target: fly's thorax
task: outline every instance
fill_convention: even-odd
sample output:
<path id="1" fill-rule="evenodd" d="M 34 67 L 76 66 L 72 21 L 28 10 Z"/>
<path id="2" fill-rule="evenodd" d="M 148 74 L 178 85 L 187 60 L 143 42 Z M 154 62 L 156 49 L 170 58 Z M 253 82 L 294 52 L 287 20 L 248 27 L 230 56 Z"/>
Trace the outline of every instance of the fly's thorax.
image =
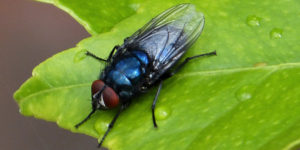
<path id="1" fill-rule="evenodd" d="M 117 92 L 121 100 L 128 99 L 129 99 L 139 92 L 139 90 L 143 84 L 144 80 L 144 78 L 149 61 L 147 54 L 141 51 L 135 50 L 128 52 L 126 55 L 122 55 L 122 57 L 116 57 L 113 62 L 112 62 L 106 67 L 104 72 L 101 74 L 101 78 L 105 81 L 105 83 L 115 90 Z"/>

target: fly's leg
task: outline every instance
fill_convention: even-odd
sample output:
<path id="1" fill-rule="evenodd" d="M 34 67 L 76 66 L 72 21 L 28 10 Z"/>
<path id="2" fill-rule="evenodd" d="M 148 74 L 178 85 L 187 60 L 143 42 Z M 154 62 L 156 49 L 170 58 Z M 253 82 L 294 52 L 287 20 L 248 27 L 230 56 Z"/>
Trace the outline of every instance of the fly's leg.
<path id="1" fill-rule="evenodd" d="M 99 57 L 92 53 L 88 51 L 86 53 L 87 56 L 90 56 L 100 61 L 109 62 L 111 59 L 115 50 L 118 50 L 120 46 L 118 45 L 116 45 L 112 50 L 109 55 L 108 59 L 104 59 Z"/>
<path id="2" fill-rule="evenodd" d="M 88 51 L 86 51 L 86 55 L 88 56 L 92 56 L 91 57 L 96 59 L 100 61 L 106 61 L 104 62 L 108 61 L 104 59 L 99 57 L 92 53 Z"/>
<path id="3" fill-rule="evenodd" d="M 106 131 L 99 144 L 98 143 L 98 148 L 100 148 L 104 141 L 107 135 L 111 129 L 112 129 L 115 122 L 119 116 L 122 111 L 123 111 L 125 107 L 121 106 L 117 113 L 114 117 L 112 121 L 110 123 L 107 130 Z"/>
<path id="4" fill-rule="evenodd" d="M 197 58 L 208 56 L 210 56 L 217 55 L 216 51 L 211 52 L 207 53 L 194 56 L 190 57 L 188 57 L 181 63 L 177 66 L 173 72 L 170 72 L 164 75 L 163 78 L 165 79 L 170 77 L 177 73 L 181 68 L 191 60 Z"/>
<path id="5" fill-rule="evenodd" d="M 95 113 L 96 109 L 93 109 L 87 117 L 83 120 L 77 124 L 76 123 L 75 128 L 77 128 L 87 121 L 92 115 L 93 114 Z"/>
<path id="6" fill-rule="evenodd" d="M 152 115 L 154 127 L 156 128 L 157 126 L 154 112 L 156 104 L 158 97 L 159 94 L 162 87 L 162 81 L 174 75 L 176 73 L 186 64 L 191 60 L 197 58 L 206 56 L 210 56 L 217 55 L 216 52 L 217 51 L 215 51 L 207 53 L 194 56 L 190 57 L 188 57 L 180 64 L 178 66 L 173 72 L 168 72 L 161 77 L 160 79 L 161 81 L 160 81 L 158 89 L 153 102 L 152 107 Z"/>
<path id="7" fill-rule="evenodd" d="M 160 93 L 162 87 L 162 83 L 164 82 L 160 81 L 159 86 L 154 99 L 153 101 L 152 108 L 152 116 L 154 127 L 157 128 L 156 120 L 155 117 L 155 113 L 154 113 L 157 100 Z"/>
<path id="8" fill-rule="evenodd" d="M 129 37 L 127 37 L 124 39 L 124 43 L 126 43 L 128 41 Z"/>
<path id="9" fill-rule="evenodd" d="M 115 51 L 115 50 L 119 50 L 120 46 L 118 45 L 114 46 L 114 47 L 110 53 L 108 58 L 107 61 L 108 63 L 110 61 Z"/>

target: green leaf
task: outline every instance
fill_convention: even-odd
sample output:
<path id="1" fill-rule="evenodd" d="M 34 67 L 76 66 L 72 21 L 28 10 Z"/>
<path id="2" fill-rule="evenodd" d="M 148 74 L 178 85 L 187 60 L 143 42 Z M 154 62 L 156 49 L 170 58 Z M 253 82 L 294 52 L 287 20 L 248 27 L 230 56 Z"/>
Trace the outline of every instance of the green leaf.
<path id="1" fill-rule="evenodd" d="M 83 25 L 90 34 L 95 35 L 100 33 L 109 31 L 114 25 L 132 15 L 135 13 L 139 6 L 139 5 L 132 3 L 128 0 L 87 0 L 89 1 L 81 0 L 37 0 L 39 1 L 53 4 L 58 7 L 70 14 L 74 18 L 81 24 Z"/>
<path id="2" fill-rule="evenodd" d="M 53 4 L 54 2 L 54 0 L 35 0 L 37 1 L 46 3 Z"/>
<path id="3" fill-rule="evenodd" d="M 151 106 L 155 92 L 155 88 L 135 99 L 128 109 L 123 112 L 104 142 L 104 146 L 114 149 L 237 149 L 261 149 L 266 150 L 299 148 L 300 142 L 300 47 L 298 43 L 300 31 L 300 2 L 295 0 L 235 1 L 236 0 L 219 1 L 202 0 L 190 2 L 196 5 L 197 9 L 205 14 L 206 22 L 203 34 L 185 56 L 191 56 L 201 53 L 217 50 L 218 56 L 199 59 L 191 61 L 175 76 L 165 81 L 157 105 L 156 113 L 158 120 L 158 128 L 154 129 L 151 118 Z M 104 65 L 93 59 L 83 55 L 84 51 L 88 50 L 102 57 L 106 57 L 114 45 L 121 44 L 124 38 L 130 35 L 153 17 L 169 7 L 182 2 L 176 1 L 123 1 L 92 1 L 74 0 L 70 3 L 66 0 L 56 0 L 53 4 L 65 10 L 78 20 L 93 36 L 83 40 L 75 47 L 64 51 L 50 58 L 34 68 L 32 77 L 21 86 L 14 96 L 19 105 L 21 114 L 56 122 L 61 127 L 72 131 L 86 134 L 98 138 L 102 137 L 116 110 L 99 111 L 87 122 L 77 130 L 73 126 L 83 119 L 91 111 L 90 88 L 92 81 L 96 79 Z"/>

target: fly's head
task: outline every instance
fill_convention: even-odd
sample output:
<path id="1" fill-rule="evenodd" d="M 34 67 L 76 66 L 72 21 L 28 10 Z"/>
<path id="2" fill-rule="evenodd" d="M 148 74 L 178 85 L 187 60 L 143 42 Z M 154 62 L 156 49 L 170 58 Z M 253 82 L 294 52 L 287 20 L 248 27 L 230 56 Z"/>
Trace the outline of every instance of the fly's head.
<path id="1" fill-rule="evenodd" d="M 105 84 L 102 80 L 95 80 L 92 84 L 91 88 L 92 96 L 92 103 L 93 109 L 111 109 L 115 107 L 119 104 L 119 97 L 114 90 L 110 87 L 106 85 Z"/>

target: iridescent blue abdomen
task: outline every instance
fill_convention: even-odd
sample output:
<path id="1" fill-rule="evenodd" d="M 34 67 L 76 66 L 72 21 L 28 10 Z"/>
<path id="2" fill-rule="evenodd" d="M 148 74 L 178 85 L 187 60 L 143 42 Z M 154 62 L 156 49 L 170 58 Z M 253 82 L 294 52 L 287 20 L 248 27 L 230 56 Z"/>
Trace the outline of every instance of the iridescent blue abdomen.
<path id="1" fill-rule="evenodd" d="M 129 51 L 131 52 L 122 56 L 124 57 L 118 58 L 118 60 L 111 64 L 111 66 L 106 67 L 107 69 L 101 77 L 104 77 L 105 83 L 114 89 L 118 94 L 121 98 L 125 100 L 131 98 L 138 91 L 136 88 L 139 83 L 141 83 L 140 81 L 144 79 L 144 76 L 146 72 L 146 68 L 149 63 L 149 60 L 147 54 L 141 51 Z"/>

